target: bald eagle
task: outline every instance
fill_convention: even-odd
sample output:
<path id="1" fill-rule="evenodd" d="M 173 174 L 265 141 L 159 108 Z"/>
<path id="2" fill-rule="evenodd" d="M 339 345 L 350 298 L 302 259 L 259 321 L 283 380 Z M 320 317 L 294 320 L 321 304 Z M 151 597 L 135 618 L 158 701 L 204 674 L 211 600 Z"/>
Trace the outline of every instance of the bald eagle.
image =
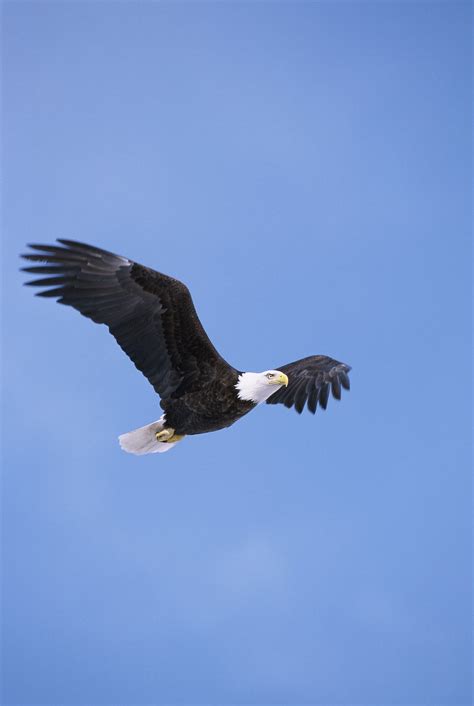
<path id="1" fill-rule="evenodd" d="M 158 421 L 119 436 L 119 443 L 125 451 L 139 455 L 167 451 L 186 436 L 216 431 L 230 426 L 261 403 L 274 404 L 280 403 L 301 413 L 305 405 L 314 414 L 318 404 L 326 410 L 330 389 L 337 400 L 341 399 L 341 388 L 349 390 L 349 366 L 323 355 L 312 356 L 262 372 L 243 372 L 229 365 L 220 355 L 208 337 L 198 317 L 188 288 L 180 281 L 105 250 L 75 241 L 59 239 L 60 245 L 29 245 L 33 251 L 22 256 L 27 260 L 46 264 L 24 267 L 23 271 L 41 276 L 25 284 L 42 287 L 37 296 L 56 298 L 59 303 L 71 306 L 95 322 L 107 326 L 119 345 L 149 381 L 160 397 L 163 414 Z"/>

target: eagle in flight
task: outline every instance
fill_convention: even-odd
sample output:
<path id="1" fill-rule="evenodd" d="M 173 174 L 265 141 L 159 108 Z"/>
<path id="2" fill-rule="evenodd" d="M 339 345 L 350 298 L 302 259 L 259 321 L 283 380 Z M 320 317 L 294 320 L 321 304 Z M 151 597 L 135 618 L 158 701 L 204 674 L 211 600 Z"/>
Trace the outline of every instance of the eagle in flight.
<path id="1" fill-rule="evenodd" d="M 341 388 L 349 390 L 349 366 L 324 355 L 312 356 L 262 372 L 243 372 L 233 367 L 221 357 L 207 335 L 197 315 L 189 290 L 182 282 L 125 258 L 96 247 L 69 240 L 59 239 L 60 246 L 32 244 L 28 246 L 34 251 L 22 256 L 28 261 L 44 263 L 23 268 L 26 272 L 41 276 L 25 284 L 41 287 L 38 296 L 55 298 L 59 303 L 71 306 L 95 322 L 107 326 L 119 345 L 148 380 L 160 397 L 163 414 L 159 420 L 118 437 L 123 450 L 137 455 L 167 451 L 186 436 L 216 431 L 230 426 L 261 403 L 274 404 L 280 403 L 301 413 L 305 405 L 314 414 L 318 404 L 325 410 L 330 392 L 337 399 L 341 399 Z"/>

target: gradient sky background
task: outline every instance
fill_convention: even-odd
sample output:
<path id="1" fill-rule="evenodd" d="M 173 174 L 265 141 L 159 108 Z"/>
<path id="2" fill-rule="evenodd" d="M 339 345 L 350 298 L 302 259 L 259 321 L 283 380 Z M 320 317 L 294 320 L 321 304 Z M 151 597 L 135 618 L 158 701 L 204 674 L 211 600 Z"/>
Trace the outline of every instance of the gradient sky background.
<path id="1" fill-rule="evenodd" d="M 470 347 L 470 7 L 467 2 L 335 3 L 8 3 L 4 4 L 4 194 L 5 342 L 3 616 L 4 704 L 470 704 Z M 262 370 L 314 353 L 326 353 L 352 365 L 352 391 L 314 417 L 277 407 L 261 407 L 228 431 L 188 439 L 167 455 L 137 458 L 121 453 L 116 436 L 159 417 L 158 398 L 104 329 L 22 287 L 18 256 L 26 242 L 51 242 L 57 237 L 75 238 L 105 247 L 182 279 L 189 285 L 202 321 L 221 353 L 240 369 Z"/>

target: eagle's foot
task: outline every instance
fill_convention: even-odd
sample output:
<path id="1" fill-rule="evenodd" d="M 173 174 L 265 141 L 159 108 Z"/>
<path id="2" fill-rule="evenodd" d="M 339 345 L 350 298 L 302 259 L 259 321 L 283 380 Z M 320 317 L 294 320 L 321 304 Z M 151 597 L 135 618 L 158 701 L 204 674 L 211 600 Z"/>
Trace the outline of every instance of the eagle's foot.
<path id="1" fill-rule="evenodd" d="M 169 442 L 174 435 L 176 431 L 172 428 L 166 428 L 156 433 L 156 439 L 157 441 L 162 443 Z"/>
<path id="2" fill-rule="evenodd" d="M 165 428 L 156 434 L 156 440 L 161 443 L 175 443 L 182 440 L 185 435 L 179 435 L 175 434 L 175 430 L 172 428 Z"/>

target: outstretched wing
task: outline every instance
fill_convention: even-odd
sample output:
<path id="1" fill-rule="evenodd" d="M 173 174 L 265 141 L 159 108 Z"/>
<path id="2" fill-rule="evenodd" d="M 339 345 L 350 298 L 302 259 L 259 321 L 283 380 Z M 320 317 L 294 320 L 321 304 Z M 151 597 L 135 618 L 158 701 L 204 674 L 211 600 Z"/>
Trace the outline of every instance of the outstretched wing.
<path id="1" fill-rule="evenodd" d="M 288 408 L 294 406 L 298 413 L 302 412 L 306 403 L 310 412 L 315 414 L 318 403 L 324 409 L 326 409 L 330 391 L 332 391 L 333 397 L 339 400 L 341 396 L 341 388 L 350 390 L 350 384 L 348 373 L 351 369 L 349 366 L 323 355 L 308 357 L 276 368 L 288 376 L 289 382 L 287 387 L 282 387 L 267 399 L 267 404 L 283 403 Z"/>
<path id="2" fill-rule="evenodd" d="M 219 354 L 208 337 L 196 313 L 189 290 L 183 283 L 125 258 L 95 247 L 69 240 L 57 240 L 64 246 L 29 245 L 36 252 L 23 255 L 25 259 L 46 264 L 22 268 L 27 272 L 41 275 L 40 279 L 31 280 L 25 284 L 46 288 L 37 293 L 38 296 L 57 298 L 59 303 L 70 305 L 95 322 L 107 325 L 120 346 L 149 381 L 161 398 L 178 397 L 184 390 L 197 389 L 230 367 Z"/>

